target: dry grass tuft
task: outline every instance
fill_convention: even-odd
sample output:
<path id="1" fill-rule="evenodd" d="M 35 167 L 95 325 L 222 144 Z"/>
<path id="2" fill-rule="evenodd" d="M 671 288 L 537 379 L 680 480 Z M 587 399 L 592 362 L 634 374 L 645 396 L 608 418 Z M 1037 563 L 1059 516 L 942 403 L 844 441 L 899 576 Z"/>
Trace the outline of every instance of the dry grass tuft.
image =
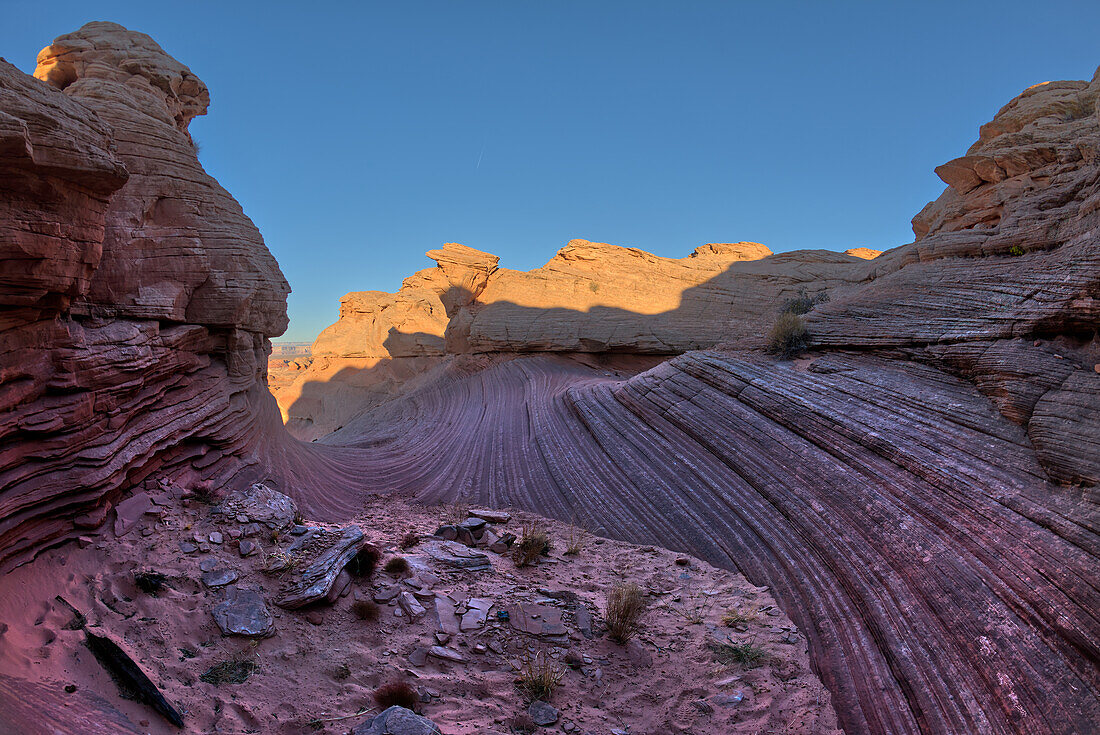
<path id="1" fill-rule="evenodd" d="M 755 641 L 738 644 L 727 642 L 713 641 L 706 644 L 717 660 L 726 665 L 739 664 L 747 668 L 753 668 L 770 657 L 765 650 L 755 645 Z"/>
<path id="2" fill-rule="evenodd" d="M 372 697 L 378 708 L 383 711 L 392 706 L 399 706 L 413 711 L 419 705 L 419 696 L 409 683 L 402 681 L 396 681 L 381 686 L 374 691 Z"/>
<path id="3" fill-rule="evenodd" d="M 567 547 L 564 554 L 572 556 L 579 555 L 583 550 L 585 542 L 585 532 L 576 525 L 571 523 L 566 538 L 566 543 Z"/>
<path id="4" fill-rule="evenodd" d="M 518 674 L 516 683 L 517 687 L 533 700 L 549 701 L 553 692 L 563 679 L 565 672 L 546 652 L 540 651 L 533 654 L 528 651 L 524 651 L 516 668 Z"/>
<path id="5" fill-rule="evenodd" d="M 383 568 L 385 572 L 394 576 L 400 576 L 406 574 L 410 571 L 410 566 L 407 560 L 403 557 L 398 556 L 390 559 Z"/>
<path id="6" fill-rule="evenodd" d="M 399 543 L 399 547 L 404 550 L 414 547 L 420 542 L 420 534 L 415 531 L 408 531 L 402 538 Z"/>
<path id="7" fill-rule="evenodd" d="M 243 659 L 234 659 L 221 662 L 211 667 L 198 678 L 217 687 L 223 684 L 240 684 L 247 680 L 258 667 L 254 661 Z"/>
<path id="8" fill-rule="evenodd" d="M 610 638 L 619 643 L 625 643 L 638 631 L 640 618 L 645 609 L 645 602 L 642 590 L 638 585 L 631 583 L 617 582 L 609 590 L 607 596 L 606 621 Z"/>
<path id="9" fill-rule="evenodd" d="M 777 355 L 782 359 L 787 360 L 797 356 L 809 346 L 809 336 L 803 319 L 800 315 L 790 312 L 784 312 L 779 315 L 773 327 L 769 337 L 768 352 Z"/>
<path id="10" fill-rule="evenodd" d="M 457 501 L 453 503 L 443 505 L 443 511 L 442 522 L 446 525 L 457 525 L 469 517 L 469 511 L 470 507 L 468 503 L 461 501 Z"/>
<path id="11" fill-rule="evenodd" d="M 213 483 L 208 480 L 197 482 L 191 490 L 192 498 L 200 503 L 208 505 L 215 505 L 220 502 L 222 498 L 220 491 L 214 488 Z"/>
<path id="12" fill-rule="evenodd" d="M 727 610 L 723 616 L 721 621 L 724 626 L 732 628 L 742 625 L 746 625 L 756 620 L 756 611 L 750 610 L 743 612 L 732 608 Z"/>
<path id="13" fill-rule="evenodd" d="M 512 558 L 515 564 L 520 567 L 532 564 L 542 555 L 548 554 L 550 547 L 550 539 L 545 529 L 537 519 L 522 522 L 520 531 L 521 535 L 519 539 L 512 547 Z"/>
<path id="14" fill-rule="evenodd" d="M 372 600 L 366 599 L 357 599 L 351 606 L 351 610 L 354 615 L 361 620 L 370 621 L 378 620 L 380 616 L 380 606 Z"/>
<path id="15" fill-rule="evenodd" d="M 263 571 L 268 574 L 275 574 L 289 571 L 296 567 L 298 563 L 297 558 L 290 554 L 280 549 L 275 549 L 265 554 Z"/>

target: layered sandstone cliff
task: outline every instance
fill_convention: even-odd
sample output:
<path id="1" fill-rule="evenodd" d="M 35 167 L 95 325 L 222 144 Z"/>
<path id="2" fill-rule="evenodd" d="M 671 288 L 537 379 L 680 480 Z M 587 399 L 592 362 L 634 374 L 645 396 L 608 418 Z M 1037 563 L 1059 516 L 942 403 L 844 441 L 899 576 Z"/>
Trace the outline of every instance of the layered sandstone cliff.
<path id="1" fill-rule="evenodd" d="M 438 265 L 407 278 L 398 293 L 354 292 L 342 297 L 339 320 L 322 332 L 312 347 L 313 364 L 293 375 L 293 384 L 273 387 L 289 429 L 300 438 L 315 439 L 344 425 L 356 413 L 385 401 L 407 386 L 411 377 L 438 370 L 449 356 L 536 352 L 671 355 L 733 341 L 759 347 L 779 305 L 802 292 L 826 293 L 857 282 L 865 260 L 879 253 L 863 248 L 858 252 L 798 251 L 776 255 L 759 243 L 706 244 L 682 259 L 659 257 L 637 249 L 573 239 L 544 266 L 527 272 L 498 268 L 498 257 L 455 243 L 427 253 Z"/>
<path id="2" fill-rule="evenodd" d="M 45 543 L 100 525 L 121 491 L 166 466 L 211 475 L 223 458 L 243 455 L 255 441 L 258 415 L 272 407 L 264 384 L 268 339 L 286 329 L 285 301 L 289 288 L 258 231 L 231 196 L 203 171 L 187 129 L 190 119 L 205 112 L 210 97 L 201 81 L 146 36 L 111 23 L 91 23 L 42 50 L 34 80 L 7 63 L 0 64 L 0 363 L 3 388 L 0 401 L 0 567 L 22 560 Z"/>

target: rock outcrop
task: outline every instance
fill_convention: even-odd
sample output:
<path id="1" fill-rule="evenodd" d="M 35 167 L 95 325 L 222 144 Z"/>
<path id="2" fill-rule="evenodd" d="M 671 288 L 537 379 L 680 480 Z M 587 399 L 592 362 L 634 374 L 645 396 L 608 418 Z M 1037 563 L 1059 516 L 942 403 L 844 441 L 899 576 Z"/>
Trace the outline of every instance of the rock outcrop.
<path id="1" fill-rule="evenodd" d="M 42 51 L 34 80 L 7 63 L 0 64 L 0 331 L 0 567 L 24 559 L 43 544 L 100 524 L 120 492 L 162 467 L 173 466 L 197 474 L 214 474 L 223 458 L 243 455 L 255 440 L 260 414 L 273 411 L 264 385 L 268 339 L 285 330 L 287 284 L 257 230 L 230 195 L 202 170 L 186 126 L 195 115 L 204 114 L 210 97 L 201 81 L 148 37 L 111 23 L 90 23 Z"/>
<path id="2" fill-rule="evenodd" d="M 864 733 L 1080 733 L 1100 722 L 1100 625 L 1096 620 L 1100 522 L 1096 495 L 1100 429 L 1100 262 L 1097 79 L 1032 87 L 998 114 L 966 157 L 938 169 L 950 188 L 913 220 L 917 241 L 864 261 L 852 255 L 780 255 L 731 264 L 682 293 L 676 308 L 659 300 L 649 313 L 614 296 L 604 306 L 589 285 L 621 263 L 650 275 L 684 271 L 645 254 L 580 243 L 529 275 L 497 271 L 470 303 L 449 316 L 443 345 L 482 353 L 480 370 L 446 364 L 402 387 L 405 393 L 352 418 L 320 441 L 368 452 L 359 477 L 376 487 L 431 502 L 454 500 L 535 511 L 624 539 L 688 551 L 770 587 L 810 639 L 811 652 L 847 731 Z M 805 316 L 813 351 L 801 360 L 778 362 L 755 349 L 779 302 L 802 289 L 831 295 Z M 656 366 L 611 363 L 607 353 L 624 349 L 657 352 L 683 353 Z M 553 306 L 560 293 L 575 298 L 575 308 Z M 665 295 L 671 280 L 653 279 Z"/>
<path id="3" fill-rule="evenodd" d="M 758 347 L 780 304 L 804 291 L 822 293 L 853 284 L 861 276 L 864 261 L 878 253 L 866 249 L 844 254 L 821 251 L 800 251 L 775 255 L 758 243 L 707 244 L 681 259 L 661 258 L 637 249 L 574 239 L 543 267 L 527 272 L 499 268 L 497 257 L 455 243 L 427 253 L 438 265 L 409 277 L 397 293 L 355 292 L 342 297 L 339 320 L 322 332 L 312 347 L 313 362 L 276 393 L 287 427 L 299 438 L 315 439 L 342 426 L 358 412 L 389 399 L 409 385 L 412 377 L 438 370 L 448 356 L 532 352 L 612 353 L 670 355 L 736 341 Z"/>

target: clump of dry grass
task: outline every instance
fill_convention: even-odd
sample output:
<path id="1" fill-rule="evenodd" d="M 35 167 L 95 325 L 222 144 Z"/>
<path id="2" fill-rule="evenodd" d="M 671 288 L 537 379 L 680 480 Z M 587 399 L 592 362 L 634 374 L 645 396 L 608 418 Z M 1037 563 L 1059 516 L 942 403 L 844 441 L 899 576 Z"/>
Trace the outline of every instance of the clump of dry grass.
<path id="1" fill-rule="evenodd" d="M 607 604 L 605 616 L 610 638 L 619 643 L 625 643 L 638 631 L 640 618 L 645 609 L 645 602 L 642 590 L 635 583 L 617 582 L 609 590 L 607 594 Z"/>
<path id="2" fill-rule="evenodd" d="M 756 611 L 750 610 L 744 612 L 731 608 L 726 611 L 723 616 L 721 621 L 724 626 L 732 628 L 742 625 L 746 625 L 756 619 Z"/>
<path id="3" fill-rule="evenodd" d="M 383 568 L 385 572 L 394 576 L 400 576 L 409 572 L 410 566 L 407 560 L 403 557 L 397 556 L 388 560 Z"/>
<path id="4" fill-rule="evenodd" d="M 565 672 L 545 651 L 539 651 L 533 654 L 529 651 L 525 650 L 521 656 L 519 665 L 515 667 L 518 675 L 516 682 L 517 687 L 533 700 L 549 701 L 553 692 L 563 679 Z"/>
<path id="5" fill-rule="evenodd" d="M 214 488 L 212 481 L 204 480 L 195 484 L 191 491 L 193 499 L 200 503 L 208 505 L 215 505 L 221 501 L 221 492 Z"/>
<path id="6" fill-rule="evenodd" d="M 513 546 L 511 552 L 514 563 L 520 567 L 532 564 L 542 555 L 547 554 L 550 548 L 550 539 L 545 529 L 537 519 L 522 522 L 520 530 L 520 538 Z"/>
<path id="7" fill-rule="evenodd" d="M 510 731 L 522 735 L 530 735 L 536 732 L 538 727 L 529 714 L 523 712 L 516 714 L 509 719 L 507 724 Z"/>
<path id="8" fill-rule="evenodd" d="M 718 661 L 726 665 L 739 664 L 747 668 L 752 668 L 770 657 L 765 650 L 755 645 L 754 641 L 737 644 L 731 642 L 711 641 L 707 645 Z"/>
<path id="9" fill-rule="evenodd" d="M 443 513 L 442 520 L 444 525 L 457 525 L 469 517 L 469 504 L 463 501 L 457 501 L 453 503 L 443 505 Z"/>
<path id="10" fill-rule="evenodd" d="M 809 346 L 809 336 L 803 318 L 798 314 L 791 312 L 782 312 L 774 324 L 769 337 L 768 352 L 777 355 L 782 359 L 790 359 L 798 355 Z"/>
<path id="11" fill-rule="evenodd" d="M 200 676 L 200 680 L 217 686 L 224 684 L 240 684 L 247 680 L 258 667 L 254 661 L 246 659 L 232 659 L 215 664 Z"/>
<path id="12" fill-rule="evenodd" d="M 358 599 L 351 605 L 351 610 L 354 615 L 361 620 L 370 621 L 377 620 L 380 616 L 380 608 L 378 604 L 371 600 L 367 599 Z"/>
<path id="13" fill-rule="evenodd" d="M 404 550 L 416 546 L 421 540 L 420 534 L 415 531 L 408 531 L 401 539 L 399 543 L 399 547 Z"/>
<path id="14" fill-rule="evenodd" d="M 268 574 L 275 574 L 285 572 L 290 570 L 297 566 L 298 561 L 296 557 L 280 549 L 277 548 L 265 554 L 263 571 Z"/>
<path id="15" fill-rule="evenodd" d="M 571 523 L 568 530 L 566 538 L 566 549 L 563 554 L 573 556 L 578 555 L 583 551 L 585 540 L 585 533 L 576 525 Z"/>
<path id="16" fill-rule="evenodd" d="M 395 681 L 379 687 L 373 693 L 372 697 L 378 708 L 383 711 L 392 706 L 399 706 L 411 710 L 415 709 L 419 703 L 419 696 L 413 687 L 405 681 Z"/>

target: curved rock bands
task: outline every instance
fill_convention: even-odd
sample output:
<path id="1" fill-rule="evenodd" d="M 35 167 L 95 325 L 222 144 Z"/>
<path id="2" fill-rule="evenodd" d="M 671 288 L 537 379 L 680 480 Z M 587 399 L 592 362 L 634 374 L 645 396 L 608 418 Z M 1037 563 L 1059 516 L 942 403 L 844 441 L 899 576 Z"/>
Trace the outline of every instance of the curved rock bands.
<path id="1" fill-rule="evenodd" d="M 455 377 L 372 410 L 326 441 L 368 448 L 359 479 L 369 485 L 417 496 L 422 501 L 462 500 L 501 507 L 520 506 L 619 538 L 689 551 L 770 586 L 811 641 L 812 652 L 847 731 L 882 733 L 1075 733 L 1100 718 L 1098 565 L 1100 517 L 1094 500 L 1047 483 L 1023 428 L 1009 422 L 972 385 L 927 366 L 839 354 L 815 359 L 807 369 L 706 351 L 686 354 L 622 382 L 562 357 L 513 359 L 472 375 Z"/>

